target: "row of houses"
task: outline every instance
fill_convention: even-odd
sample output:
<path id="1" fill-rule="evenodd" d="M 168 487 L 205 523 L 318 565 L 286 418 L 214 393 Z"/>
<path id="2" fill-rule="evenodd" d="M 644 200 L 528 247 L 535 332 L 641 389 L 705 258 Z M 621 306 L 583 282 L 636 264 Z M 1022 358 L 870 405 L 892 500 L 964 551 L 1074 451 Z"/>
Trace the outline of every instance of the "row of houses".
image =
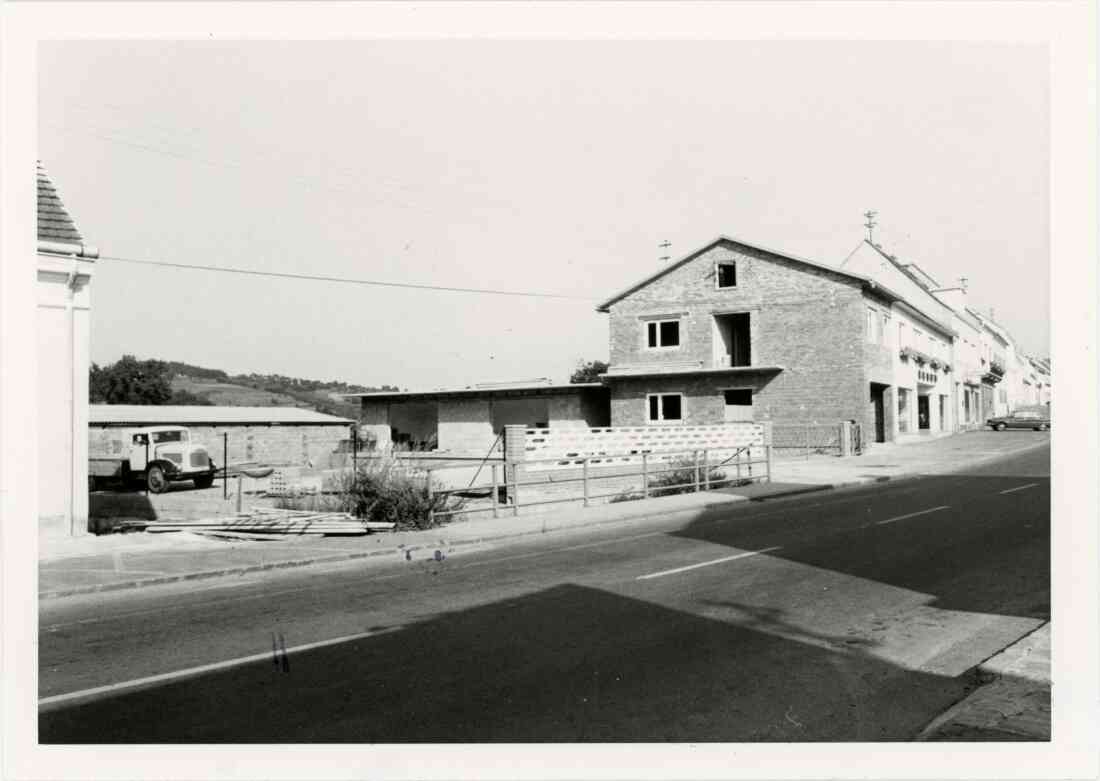
<path id="1" fill-rule="evenodd" d="M 609 316 L 609 368 L 596 384 L 555 385 L 546 381 L 409 392 L 359 393 L 363 430 L 380 445 L 394 442 L 468 456 L 493 449 L 505 424 L 533 427 L 709 425 L 732 421 L 770 421 L 776 426 L 817 426 L 849 421 L 859 424 L 866 442 L 893 442 L 980 427 L 988 417 L 1051 401 L 1050 362 L 1028 357 L 1004 326 L 968 305 L 966 283 L 944 286 L 915 264 L 902 262 L 867 240 L 835 267 L 728 236 L 721 236 L 603 301 L 596 310 Z"/>
<path id="2" fill-rule="evenodd" d="M 453 454 L 481 455 L 495 448 L 506 424 L 540 428 L 705 425 L 736 421 L 771 421 L 774 426 L 819 426 L 854 420 L 869 441 L 886 442 L 980 426 L 987 417 L 1025 406 L 1051 404 L 1050 361 L 1027 357 L 1002 324 L 968 306 L 966 285 L 943 286 L 916 265 L 902 263 L 867 241 L 838 266 L 831 266 L 723 235 L 603 301 L 596 309 L 608 315 L 610 365 L 596 383 L 557 385 L 545 380 L 427 391 L 360 394 L 360 431 L 381 447 L 396 443 Z M 88 380 L 92 281 L 98 250 L 86 244 L 43 167 L 38 165 L 37 358 L 39 514 L 43 524 L 74 535 L 87 531 L 89 432 Z M 313 438 L 327 451 L 347 421 L 311 421 L 325 431 L 316 437 L 270 430 L 283 420 L 266 420 L 262 437 L 251 421 L 224 416 L 200 422 L 214 439 L 229 430 L 244 459 L 262 458 L 263 437 L 313 459 Z M 130 423 L 99 418 L 92 428 Z"/>

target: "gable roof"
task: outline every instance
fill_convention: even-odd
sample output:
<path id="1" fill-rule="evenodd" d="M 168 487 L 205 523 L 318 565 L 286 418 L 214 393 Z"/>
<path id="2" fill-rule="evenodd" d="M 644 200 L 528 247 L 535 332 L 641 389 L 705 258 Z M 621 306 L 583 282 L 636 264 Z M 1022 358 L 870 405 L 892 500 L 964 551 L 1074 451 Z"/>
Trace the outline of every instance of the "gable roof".
<path id="1" fill-rule="evenodd" d="M 83 238 L 59 197 L 55 187 L 49 178 L 40 160 L 37 164 L 37 236 L 39 240 L 60 242 L 78 245 L 82 244 Z"/>
<path id="2" fill-rule="evenodd" d="M 882 289 L 882 287 L 867 277 L 824 264 L 723 234 L 708 243 L 660 269 L 599 304 L 595 310 L 599 312 L 606 312 L 611 305 L 694 259 L 701 254 L 722 243 L 734 244 L 770 254 L 786 260 L 861 282 L 866 286 Z"/>

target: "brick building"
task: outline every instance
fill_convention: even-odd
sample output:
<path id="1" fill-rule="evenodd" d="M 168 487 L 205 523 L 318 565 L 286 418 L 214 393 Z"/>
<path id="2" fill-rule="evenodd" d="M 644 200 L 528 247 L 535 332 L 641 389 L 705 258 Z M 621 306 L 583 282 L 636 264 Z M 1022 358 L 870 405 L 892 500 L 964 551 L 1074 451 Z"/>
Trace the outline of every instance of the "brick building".
<path id="1" fill-rule="evenodd" d="M 377 392 L 347 395 L 361 399 L 360 431 L 384 448 L 391 443 L 419 450 L 435 450 L 455 455 L 482 456 L 497 443 L 505 425 L 522 425 L 530 428 L 556 426 L 600 427 L 608 425 L 608 390 L 599 383 L 555 385 L 546 380 L 509 383 L 489 383 L 472 387 L 413 392 Z"/>
<path id="2" fill-rule="evenodd" d="M 899 428 L 899 412 L 918 426 L 918 400 L 906 398 L 907 387 L 898 387 L 898 319 L 917 324 L 949 341 L 951 330 L 889 288 L 863 275 L 803 259 L 724 235 L 603 302 L 597 309 L 610 315 L 610 368 L 603 378 L 611 391 L 611 425 L 707 424 L 738 420 L 769 420 L 778 425 L 835 424 L 845 419 L 860 422 L 871 441 L 893 441 Z M 936 398 L 935 413 L 951 414 Z"/>
<path id="3" fill-rule="evenodd" d="M 171 425 L 187 427 L 193 440 L 206 446 L 213 461 L 220 467 L 227 457 L 223 450 L 228 435 L 228 464 L 259 463 L 281 466 L 295 465 L 327 468 L 334 452 L 350 437 L 353 421 L 299 408 L 285 407 L 108 405 L 90 405 L 88 439 L 91 452 L 100 452 L 106 444 L 117 440 L 117 430 L 148 426 Z"/>

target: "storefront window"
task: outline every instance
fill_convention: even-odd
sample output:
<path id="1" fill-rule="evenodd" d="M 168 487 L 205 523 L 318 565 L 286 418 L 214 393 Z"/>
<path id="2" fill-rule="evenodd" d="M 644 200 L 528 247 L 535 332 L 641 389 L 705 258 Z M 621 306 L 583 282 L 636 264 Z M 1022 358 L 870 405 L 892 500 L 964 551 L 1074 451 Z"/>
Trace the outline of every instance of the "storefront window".
<path id="1" fill-rule="evenodd" d="M 908 389 L 898 388 L 898 418 L 899 432 L 904 433 L 909 432 L 909 393 Z"/>

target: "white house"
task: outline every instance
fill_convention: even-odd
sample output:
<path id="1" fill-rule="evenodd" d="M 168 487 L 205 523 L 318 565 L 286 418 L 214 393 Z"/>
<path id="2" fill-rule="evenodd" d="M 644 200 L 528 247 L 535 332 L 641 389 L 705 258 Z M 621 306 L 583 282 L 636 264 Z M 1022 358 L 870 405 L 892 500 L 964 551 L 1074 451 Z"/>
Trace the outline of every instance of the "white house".
<path id="1" fill-rule="evenodd" d="M 90 287 L 97 250 L 85 244 L 40 162 L 37 169 L 37 362 L 39 505 L 40 524 L 48 531 L 76 535 L 88 533 L 88 386 L 91 306 Z"/>
<path id="2" fill-rule="evenodd" d="M 954 345 L 957 335 L 953 327 L 953 314 L 950 308 L 929 291 L 940 286 L 914 264 L 904 265 L 869 241 L 864 241 L 841 265 L 844 270 L 863 275 L 900 294 L 901 299 L 892 305 L 889 319 L 890 337 L 893 350 L 893 384 L 897 388 L 896 433 L 903 442 L 907 435 L 930 435 L 954 432 L 958 426 L 956 390 L 959 369 L 955 366 Z"/>

